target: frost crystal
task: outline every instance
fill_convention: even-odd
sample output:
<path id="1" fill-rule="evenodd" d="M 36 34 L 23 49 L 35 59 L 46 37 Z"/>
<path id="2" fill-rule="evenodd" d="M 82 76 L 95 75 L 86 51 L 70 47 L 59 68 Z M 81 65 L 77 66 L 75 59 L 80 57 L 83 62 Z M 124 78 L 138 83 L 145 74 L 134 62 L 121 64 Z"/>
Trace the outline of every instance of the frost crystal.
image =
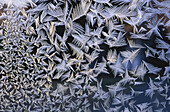
<path id="1" fill-rule="evenodd" d="M 169 106 L 170 102 L 170 30 L 170 9 L 168 0 L 78 0 L 0 0 L 0 8 L 1 12 L 0 17 L 0 111 L 4 112 L 9 111 L 21 112 L 25 111 L 30 112 L 121 112 L 167 112 L 170 110 Z"/>

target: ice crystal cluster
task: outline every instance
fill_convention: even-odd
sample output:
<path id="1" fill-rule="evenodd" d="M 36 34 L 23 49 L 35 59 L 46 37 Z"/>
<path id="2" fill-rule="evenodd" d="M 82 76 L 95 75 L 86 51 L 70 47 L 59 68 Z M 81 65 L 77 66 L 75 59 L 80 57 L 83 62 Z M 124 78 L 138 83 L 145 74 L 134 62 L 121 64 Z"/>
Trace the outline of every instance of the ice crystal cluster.
<path id="1" fill-rule="evenodd" d="M 25 3 L 24 0 L 1 0 L 0 29 L 0 112 L 170 112 L 170 31 L 170 0 L 31 0 L 25 0 L 29 3 Z"/>

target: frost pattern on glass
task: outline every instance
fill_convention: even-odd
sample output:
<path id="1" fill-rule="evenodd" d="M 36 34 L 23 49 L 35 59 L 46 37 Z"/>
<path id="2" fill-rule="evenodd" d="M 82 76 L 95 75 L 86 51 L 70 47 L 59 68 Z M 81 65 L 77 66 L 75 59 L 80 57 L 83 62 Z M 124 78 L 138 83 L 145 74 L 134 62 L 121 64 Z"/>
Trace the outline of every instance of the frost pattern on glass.
<path id="1" fill-rule="evenodd" d="M 170 53 L 170 2 L 167 0 L 79 0 L 8 0 L 0 0 L 0 25 L 0 111 L 4 112 L 24 112 L 22 111 L 31 112 L 168 112 L 170 108 Z"/>

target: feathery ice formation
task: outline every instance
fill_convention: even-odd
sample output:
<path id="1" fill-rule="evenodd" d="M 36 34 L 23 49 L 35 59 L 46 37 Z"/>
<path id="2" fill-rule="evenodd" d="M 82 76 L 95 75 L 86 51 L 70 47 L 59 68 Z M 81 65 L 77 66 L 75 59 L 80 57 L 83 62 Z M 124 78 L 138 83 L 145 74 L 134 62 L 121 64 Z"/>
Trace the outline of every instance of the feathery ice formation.
<path id="1" fill-rule="evenodd" d="M 1 11 L 0 18 L 1 22 L 0 31 L 0 112 L 21 112 L 25 111 L 30 112 L 169 112 L 170 108 L 170 55 L 170 2 L 166 0 L 78 0 L 0 0 L 1 5 L 0 10 Z"/>

